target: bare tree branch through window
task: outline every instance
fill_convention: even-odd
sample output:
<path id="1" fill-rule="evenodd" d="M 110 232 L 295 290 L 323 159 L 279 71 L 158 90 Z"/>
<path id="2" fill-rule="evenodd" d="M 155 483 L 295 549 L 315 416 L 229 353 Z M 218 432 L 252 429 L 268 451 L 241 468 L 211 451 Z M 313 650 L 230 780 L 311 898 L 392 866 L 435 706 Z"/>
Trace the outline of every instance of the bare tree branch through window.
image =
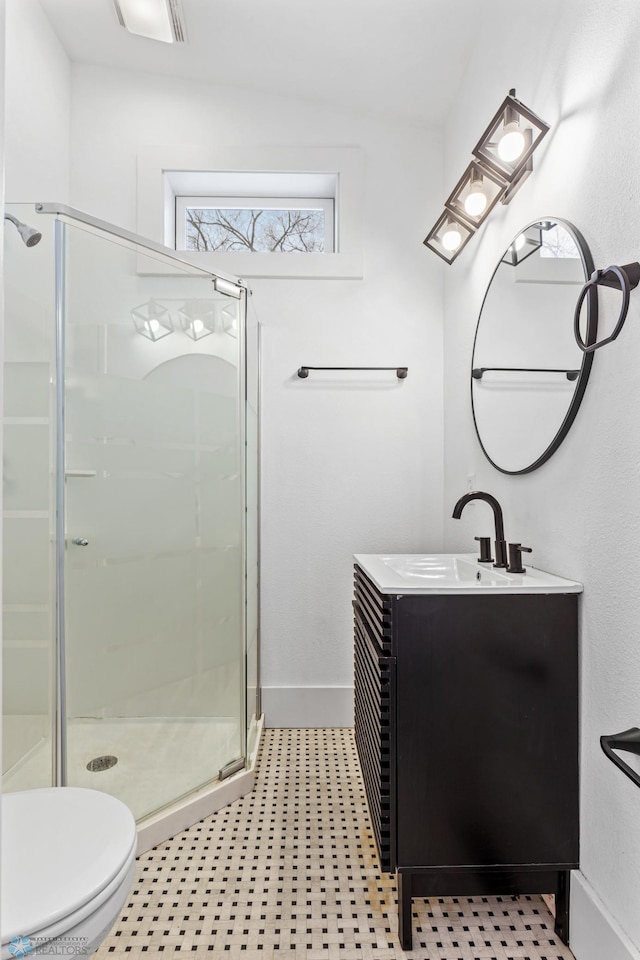
<path id="1" fill-rule="evenodd" d="M 325 215 L 323 210 L 305 209 L 236 209 L 214 208 L 186 208 L 186 241 L 188 250 L 216 252 L 303 252 L 324 252 Z"/>

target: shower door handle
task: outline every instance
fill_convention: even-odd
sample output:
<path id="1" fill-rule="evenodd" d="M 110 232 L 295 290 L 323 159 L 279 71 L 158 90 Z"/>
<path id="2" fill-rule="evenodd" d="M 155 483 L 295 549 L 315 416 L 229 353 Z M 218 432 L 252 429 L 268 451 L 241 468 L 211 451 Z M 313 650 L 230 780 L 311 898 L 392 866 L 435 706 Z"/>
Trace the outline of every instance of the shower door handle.
<path id="1" fill-rule="evenodd" d="M 72 543 L 75 545 L 84 547 L 88 545 L 89 541 L 85 538 L 81 538 L 80 537 L 72 539 Z"/>

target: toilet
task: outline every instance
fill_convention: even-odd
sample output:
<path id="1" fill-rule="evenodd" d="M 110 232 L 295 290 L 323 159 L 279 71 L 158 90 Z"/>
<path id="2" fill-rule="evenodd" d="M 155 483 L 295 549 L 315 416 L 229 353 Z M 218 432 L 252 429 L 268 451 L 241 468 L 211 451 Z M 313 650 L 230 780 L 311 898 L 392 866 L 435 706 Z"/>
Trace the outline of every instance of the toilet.
<path id="1" fill-rule="evenodd" d="M 108 794 L 89 789 L 66 787 L 37 789 L 2 795 L 2 861 L 0 922 L 1 928 L 2 958 L 31 957 L 40 954 L 89 955 L 99 947 L 117 918 L 128 895 L 134 878 L 137 835 L 134 817 L 124 803 Z"/>

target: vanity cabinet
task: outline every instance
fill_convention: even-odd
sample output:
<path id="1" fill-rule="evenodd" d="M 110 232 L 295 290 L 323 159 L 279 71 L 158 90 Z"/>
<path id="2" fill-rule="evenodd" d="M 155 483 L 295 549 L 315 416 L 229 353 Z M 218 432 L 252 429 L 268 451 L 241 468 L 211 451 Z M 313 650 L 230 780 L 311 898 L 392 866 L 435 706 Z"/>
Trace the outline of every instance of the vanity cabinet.
<path id="1" fill-rule="evenodd" d="M 411 907 L 412 897 L 554 893 L 556 897 L 556 933 L 568 943 L 569 871 L 579 866 L 578 747 L 578 642 L 577 593 L 421 595 L 382 592 L 357 563 L 355 567 L 355 736 L 382 870 L 397 873 L 400 942 L 404 950 L 412 948 Z"/>

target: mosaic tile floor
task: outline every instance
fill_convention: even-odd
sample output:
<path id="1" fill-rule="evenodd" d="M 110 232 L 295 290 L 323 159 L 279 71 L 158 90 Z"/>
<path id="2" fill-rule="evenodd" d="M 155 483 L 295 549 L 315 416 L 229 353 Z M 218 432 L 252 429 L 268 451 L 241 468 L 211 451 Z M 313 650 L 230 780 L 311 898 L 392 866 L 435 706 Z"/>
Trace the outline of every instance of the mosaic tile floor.
<path id="1" fill-rule="evenodd" d="M 553 934 L 553 920 L 541 897 L 414 899 L 414 950 L 405 953 L 398 947 L 395 878 L 380 872 L 351 729 L 266 730 L 260 752 L 256 790 L 141 857 L 131 895 L 118 923 L 95 957 L 105 960 L 111 955 L 135 958 L 167 956 L 178 952 L 229 958 L 291 958 L 298 960 L 387 960 L 404 957 L 425 960 L 569 960 L 573 955 Z"/>

